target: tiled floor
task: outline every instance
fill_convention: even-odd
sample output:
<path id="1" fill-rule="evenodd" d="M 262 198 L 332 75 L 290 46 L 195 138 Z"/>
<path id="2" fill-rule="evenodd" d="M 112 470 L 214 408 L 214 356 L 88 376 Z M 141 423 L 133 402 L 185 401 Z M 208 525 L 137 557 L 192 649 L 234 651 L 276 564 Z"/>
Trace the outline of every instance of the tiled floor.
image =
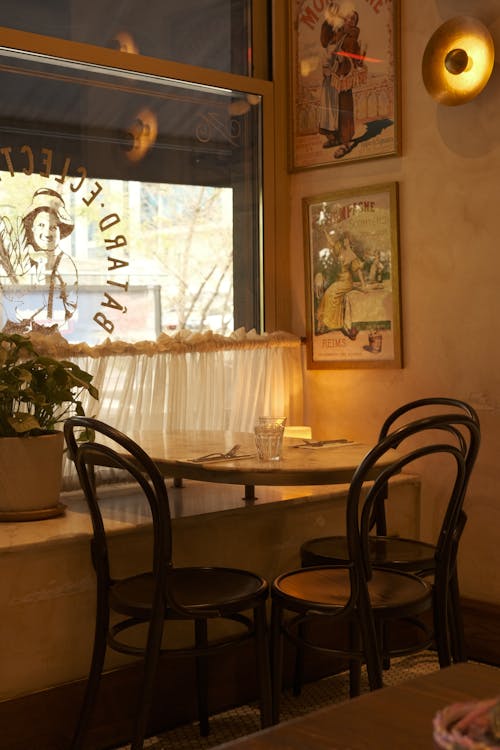
<path id="1" fill-rule="evenodd" d="M 211 717 L 210 722 L 210 735 L 206 738 L 200 738 L 197 724 L 182 726 L 146 741 L 143 747 L 149 750 L 204 750 L 259 730 L 259 713 L 257 705 L 245 705 Z M 300 697 L 294 697 L 289 693 L 285 693 L 282 702 L 282 721 L 302 715 L 331 703 L 339 702 L 348 698 L 348 673 L 343 673 L 305 686 Z M 431 652 L 424 652 L 420 654 L 393 660 L 390 670 L 384 673 L 384 682 L 388 685 L 395 685 L 414 676 L 428 673 L 439 669 L 436 654 Z M 128 746 L 116 750 L 127 750 Z"/>

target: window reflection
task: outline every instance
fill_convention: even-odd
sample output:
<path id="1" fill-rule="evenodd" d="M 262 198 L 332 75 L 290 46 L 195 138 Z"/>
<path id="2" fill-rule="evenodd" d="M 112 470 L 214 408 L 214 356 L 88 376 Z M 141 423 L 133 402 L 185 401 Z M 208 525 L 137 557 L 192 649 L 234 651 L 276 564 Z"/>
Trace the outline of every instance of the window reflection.
<path id="1" fill-rule="evenodd" d="M 25 332 L 39 327 L 54 328 L 69 340 L 98 343 L 107 338 L 135 341 L 182 329 L 227 333 L 240 326 L 260 328 L 260 294 L 261 96 L 177 81 L 161 77 L 57 61 L 28 54 L 4 52 L 0 60 L 0 79 L 6 102 L 0 122 L 0 326 Z M 24 220 L 38 190 L 50 191 L 41 218 L 58 233 L 58 247 L 45 255 L 28 242 Z M 67 233 L 58 218 L 63 208 L 75 226 Z"/>
<path id="2" fill-rule="evenodd" d="M 245 75 L 250 75 L 251 55 L 250 28 L 251 0 L 243 0 L 147 0 L 95 0 L 2 0 L 0 11 L 0 25 L 44 35 L 101 46 L 197 66 Z"/>

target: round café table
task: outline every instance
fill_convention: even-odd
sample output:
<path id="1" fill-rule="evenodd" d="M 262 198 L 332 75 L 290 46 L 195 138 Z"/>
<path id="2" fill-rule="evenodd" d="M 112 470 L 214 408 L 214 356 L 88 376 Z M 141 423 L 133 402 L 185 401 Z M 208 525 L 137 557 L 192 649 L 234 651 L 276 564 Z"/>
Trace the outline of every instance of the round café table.
<path id="1" fill-rule="evenodd" d="M 304 447 L 304 441 L 296 438 L 285 438 L 281 460 L 265 462 L 257 458 L 253 433 L 235 433 L 228 431 L 194 431 L 164 432 L 152 430 L 143 430 L 135 432 L 129 432 L 129 436 L 139 444 L 155 462 L 164 476 L 173 478 L 176 486 L 181 486 L 182 479 L 242 485 L 245 489 L 244 500 L 251 501 L 255 499 L 255 485 L 289 486 L 349 483 L 355 470 L 371 446 L 353 441 L 332 443 L 319 447 Z M 226 454 L 235 445 L 239 446 L 235 457 L 225 461 L 221 456 L 199 461 L 201 456 L 217 453 Z M 379 466 L 390 462 L 392 453 Z M 332 436 L 332 439 L 342 440 L 344 436 Z"/>

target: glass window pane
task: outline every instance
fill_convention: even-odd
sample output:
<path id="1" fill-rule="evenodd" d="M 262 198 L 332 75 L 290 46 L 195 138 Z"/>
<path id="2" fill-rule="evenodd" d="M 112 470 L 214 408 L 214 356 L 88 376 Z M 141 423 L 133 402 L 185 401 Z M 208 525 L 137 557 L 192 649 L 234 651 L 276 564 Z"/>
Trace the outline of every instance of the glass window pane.
<path id="1" fill-rule="evenodd" d="M 176 81 L 170 78 L 60 61 L 38 55 L 0 50 L 0 78 L 4 102 L 0 124 L 0 328 L 7 324 L 20 330 L 54 326 L 69 340 L 96 344 L 107 338 L 133 341 L 155 338 L 162 331 L 211 329 L 224 334 L 240 326 L 260 329 L 261 203 L 261 96 L 243 92 Z"/>
<path id="2" fill-rule="evenodd" d="M 83 0 L 2 0 L 0 10 L 0 25 L 16 29 L 140 54 L 243 75 L 249 75 L 251 60 L 250 26 L 251 0 L 157 0 Z"/>

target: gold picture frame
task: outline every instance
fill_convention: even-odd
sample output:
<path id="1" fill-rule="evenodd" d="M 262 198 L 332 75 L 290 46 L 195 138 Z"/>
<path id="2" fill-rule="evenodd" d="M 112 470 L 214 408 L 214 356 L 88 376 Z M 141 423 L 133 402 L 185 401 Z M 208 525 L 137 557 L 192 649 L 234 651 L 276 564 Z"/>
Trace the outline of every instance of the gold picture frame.
<path id="1" fill-rule="evenodd" d="M 303 218 L 304 222 L 307 334 L 307 360 L 309 368 L 402 368 L 401 313 L 399 266 L 398 183 L 388 183 L 311 197 L 303 199 Z"/>
<path id="2" fill-rule="evenodd" d="M 398 155 L 400 151 L 400 92 L 399 57 L 400 19 L 399 0 L 320 0 L 288 0 L 290 77 L 289 86 L 290 120 L 289 171 L 344 164 L 355 161 Z"/>

